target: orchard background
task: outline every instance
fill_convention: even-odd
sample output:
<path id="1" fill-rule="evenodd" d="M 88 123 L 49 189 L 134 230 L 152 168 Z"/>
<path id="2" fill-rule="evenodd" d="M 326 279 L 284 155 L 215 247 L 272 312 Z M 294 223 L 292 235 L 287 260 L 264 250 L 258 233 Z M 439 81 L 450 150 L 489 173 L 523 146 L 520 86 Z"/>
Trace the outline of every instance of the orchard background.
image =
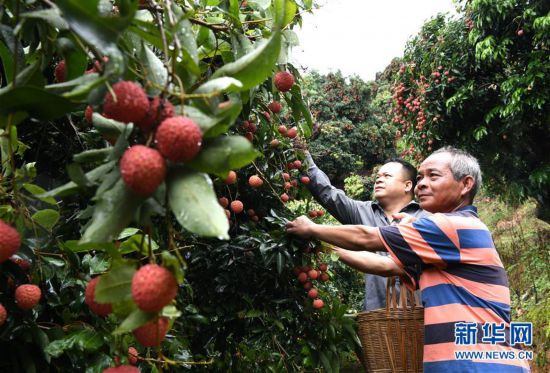
<path id="1" fill-rule="evenodd" d="M 0 263 L 0 300 L 6 317 L 0 328 L 0 371 L 26 372 L 101 371 L 117 365 L 136 364 L 141 371 L 335 371 L 357 368 L 358 342 L 353 314 L 362 309 L 363 276 L 344 267 L 323 250 L 321 243 L 295 240 L 284 233 L 284 222 L 304 213 L 321 222 L 336 223 L 310 198 L 302 154 L 291 146 L 293 137 L 305 137 L 317 164 L 353 198 L 370 198 L 373 169 L 391 155 L 401 155 L 416 163 L 436 148 L 450 144 L 468 149 L 480 159 L 487 186 L 479 200 L 480 213 L 493 232 L 509 274 L 513 299 L 513 319 L 534 322 L 536 358 L 532 366 L 542 371 L 548 367 L 550 343 L 549 154 L 545 149 L 550 139 L 550 5 L 547 1 L 477 0 L 459 2 L 457 17 L 440 15 L 426 22 L 420 33 L 409 41 L 402 58 L 397 58 L 371 83 L 337 74 L 302 74 L 288 62 L 303 12 L 315 11 L 312 1 L 289 0 L 113 1 L 3 1 L 0 6 L 0 144 L 2 167 L 0 182 L 0 219 L 17 230 L 22 242 L 16 254 Z M 16 289 L 31 284 L 40 289 L 40 299 L 23 298 Z M 164 289 L 154 284 L 158 278 L 171 285 Z M 180 141 L 184 152 L 176 152 L 172 141 Z"/>

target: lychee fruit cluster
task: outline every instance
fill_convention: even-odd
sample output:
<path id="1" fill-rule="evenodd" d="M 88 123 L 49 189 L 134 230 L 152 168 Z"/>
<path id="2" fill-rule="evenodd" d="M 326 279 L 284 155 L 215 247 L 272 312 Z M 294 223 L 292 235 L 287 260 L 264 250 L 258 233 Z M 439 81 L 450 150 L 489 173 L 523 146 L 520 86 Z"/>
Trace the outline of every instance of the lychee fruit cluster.
<path id="1" fill-rule="evenodd" d="M 142 310 L 146 312 L 159 312 L 163 307 L 167 305 L 176 297 L 178 287 L 176 279 L 172 273 L 167 269 L 156 264 L 148 264 L 143 266 L 134 274 L 131 285 L 132 293 L 132 297 L 137 306 Z"/>
<path id="2" fill-rule="evenodd" d="M 307 292 L 308 298 L 313 299 L 312 305 L 314 309 L 319 309 L 323 307 L 324 303 L 322 299 L 318 298 L 319 292 L 317 288 L 313 287 L 313 281 L 318 281 L 325 282 L 329 280 L 329 276 L 327 272 L 328 268 L 327 263 L 321 263 L 316 270 L 310 266 L 294 267 L 293 272 L 299 282 Z"/>

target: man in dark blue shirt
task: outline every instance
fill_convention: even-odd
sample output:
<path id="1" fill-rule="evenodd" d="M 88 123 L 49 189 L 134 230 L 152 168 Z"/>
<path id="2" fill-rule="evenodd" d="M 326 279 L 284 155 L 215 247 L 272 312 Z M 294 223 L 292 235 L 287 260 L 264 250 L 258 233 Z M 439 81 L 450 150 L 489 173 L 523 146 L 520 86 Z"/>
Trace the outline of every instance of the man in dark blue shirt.
<path id="1" fill-rule="evenodd" d="M 374 195 L 375 201 L 364 201 L 354 200 L 346 196 L 345 192 L 333 186 L 326 174 L 317 167 L 308 151 L 304 150 L 308 167 L 308 175 L 310 179 L 308 187 L 314 198 L 333 216 L 342 224 L 350 225 L 364 225 L 372 227 L 383 227 L 395 223 L 394 214 L 405 213 L 418 218 L 430 215 L 421 209 L 418 203 L 414 201 L 414 191 L 417 171 L 411 164 L 401 159 L 395 158 L 387 160 L 377 173 L 374 189 Z M 370 310 L 385 307 L 386 278 L 381 276 L 365 274 L 365 295 L 364 310 Z M 377 252 L 381 255 L 388 255 L 388 252 Z"/>

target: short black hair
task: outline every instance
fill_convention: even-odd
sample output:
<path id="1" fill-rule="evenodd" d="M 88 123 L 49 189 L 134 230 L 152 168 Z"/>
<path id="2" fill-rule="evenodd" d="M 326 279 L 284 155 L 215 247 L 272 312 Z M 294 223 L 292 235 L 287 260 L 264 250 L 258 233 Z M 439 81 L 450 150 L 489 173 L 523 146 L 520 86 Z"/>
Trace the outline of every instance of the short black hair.
<path id="1" fill-rule="evenodd" d="M 392 163 L 398 163 L 402 165 L 406 178 L 406 180 L 411 180 L 412 182 L 412 192 L 414 195 L 414 190 L 416 185 L 417 179 L 417 169 L 410 163 L 402 159 L 397 157 L 393 157 L 393 158 L 386 159 L 383 164 Z"/>

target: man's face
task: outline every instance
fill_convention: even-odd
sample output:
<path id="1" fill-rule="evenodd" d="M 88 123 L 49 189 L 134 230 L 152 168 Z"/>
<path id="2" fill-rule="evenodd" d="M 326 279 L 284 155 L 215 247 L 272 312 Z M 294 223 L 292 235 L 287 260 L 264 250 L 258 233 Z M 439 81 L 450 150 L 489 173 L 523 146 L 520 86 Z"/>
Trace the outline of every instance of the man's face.
<path id="1" fill-rule="evenodd" d="M 411 181 L 407 179 L 403 167 L 400 163 L 390 162 L 383 165 L 378 171 L 374 187 L 374 197 L 379 201 L 396 198 L 401 198 L 409 193 L 412 186 Z"/>
<path id="2" fill-rule="evenodd" d="M 438 153 L 428 157 L 420 166 L 417 178 L 417 184 L 415 190 L 416 195 L 421 207 L 425 210 L 432 213 L 441 212 L 451 212 L 458 208 L 463 200 L 464 186 L 462 182 L 454 179 L 450 168 L 451 156 L 449 153 Z"/>

